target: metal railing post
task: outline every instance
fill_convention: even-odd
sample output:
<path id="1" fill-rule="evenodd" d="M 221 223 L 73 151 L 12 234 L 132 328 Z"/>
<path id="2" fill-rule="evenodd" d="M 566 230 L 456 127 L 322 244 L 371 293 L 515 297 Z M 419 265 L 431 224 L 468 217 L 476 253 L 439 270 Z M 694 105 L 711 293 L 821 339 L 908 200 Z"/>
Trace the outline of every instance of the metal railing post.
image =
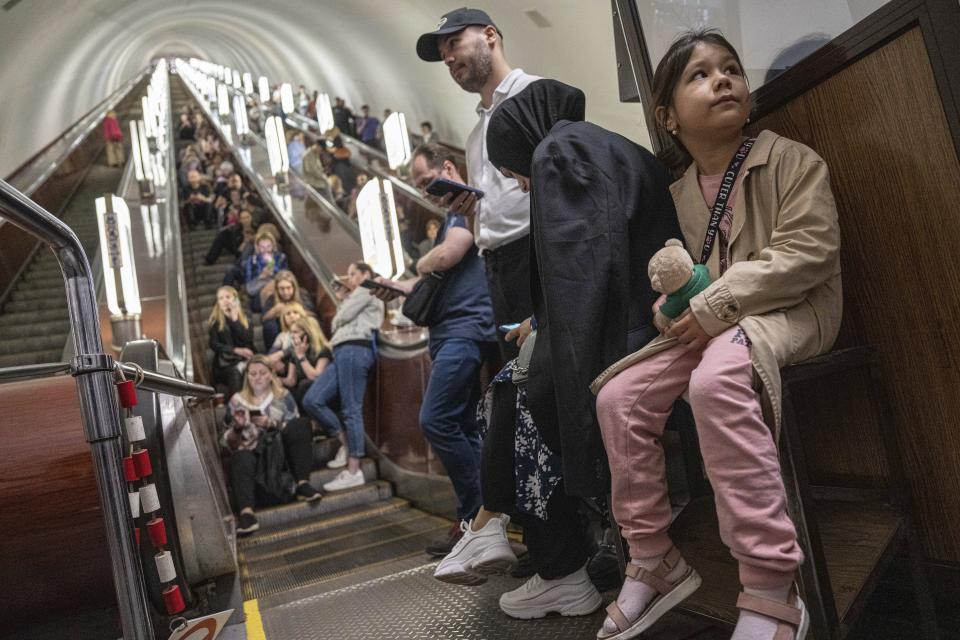
<path id="1" fill-rule="evenodd" d="M 96 481 L 105 521 L 105 528 L 124 636 L 127 640 L 154 640 L 152 623 L 146 597 L 142 570 L 132 528 L 129 502 L 121 466 L 122 450 L 119 406 L 114 385 L 114 360 L 103 351 L 94 285 L 88 260 L 76 236 L 68 226 L 5 182 L 0 179 L 0 215 L 48 244 L 55 254 L 65 281 L 68 311 L 77 355 L 71 363 L 71 371 L 76 380 L 86 438 L 91 447 Z"/>

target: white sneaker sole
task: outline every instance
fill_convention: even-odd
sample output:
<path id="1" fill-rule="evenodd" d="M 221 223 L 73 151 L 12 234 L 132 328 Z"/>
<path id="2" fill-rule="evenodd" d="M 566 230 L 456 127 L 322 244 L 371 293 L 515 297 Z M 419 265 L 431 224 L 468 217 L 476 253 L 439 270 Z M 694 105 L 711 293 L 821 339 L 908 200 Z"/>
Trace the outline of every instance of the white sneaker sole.
<path id="1" fill-rule="evenodd" d="M 328 462 L 326 466 L 331 469 L 338 469 L 343 468 L 347 466 L 347 460 L 339 461 L 335 459 Z"/>
<path id="2" fill-rule="evenodd" d="M 324 491 L 329 492 L 339 491 L 362 486 L 366 483 L 365 479 L 358 482 L 352 482 L 339 485 L 333 485 L 329 483 L 323 486 Z"/>
<path id="3" fill-rule="evenodd" d="M 515 607 L 503 602 L 502 597 L 499 604 L 502 611 L 510 617 L 527 620 L 542 618 L 551 613 L 555 613 L 565 616 L 580 616 L 592 614 L 602 606 L 602 598 L 598 591 L 591 585 L 591 591 L 586 593 L 575 599 L 565 602 L 560 602 L 544 607 L 531 606 L 527 607 Z"/>
<path id="4" fill-rule="evenodd" d="M 653 604 L 626 630 L 608 635 L 601 629 L 596 636 L 598 640 L 627 640 L 635 637 L 647 630 L 657 622 L 661 617 L 674 608 L 695 592 L 702 585 L 702 580 L 698 573 L 691 569 L 689 575 L 685 578 L 671 591 Z"/>
<path id="5" fill-rule="evenodd" d="M 488 559 L 483 559 L 468 566 L 461 564 L 451 565 L 443 568 L 442 574 L 440 565 L 434 575 L 435 579 L 448 583 L 467 586 L 477 586 L 487 582 L 488 576 L 495 575 L 507 575 L 515 569 L 518 563 L 517 558 L 511 554 L 509 557 L 502 554 Z"/>

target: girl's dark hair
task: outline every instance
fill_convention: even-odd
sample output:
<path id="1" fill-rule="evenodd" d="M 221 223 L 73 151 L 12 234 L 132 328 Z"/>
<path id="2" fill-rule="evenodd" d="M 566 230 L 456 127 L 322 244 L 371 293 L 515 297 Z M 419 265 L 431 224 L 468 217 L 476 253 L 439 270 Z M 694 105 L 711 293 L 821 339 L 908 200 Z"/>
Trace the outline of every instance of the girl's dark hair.
<path id="1" fill-rule="evenodd" d="M 718 30 L 711 28 L 704 28 L 681 33 L 670 46 L 658 65 L 654 75 L 652 90 L 652 99 L 657 125 L 667 129 L 657 110 L 660 106 L 668 110 L 672 105 L 674 92 L 697 44 L 704 43 L 723 48 L 730 52 L 742 70 L 743 65 L 735 48 Z M 691 159 L 688 151 L 676 136 L 669 136 L 676 148 L 667 147 L 657 155 L 672 170 L 681 171 L 688 165 Z"/>
<path id="2" fill-rule="evenodd" d="M 716 29 L 708 28 L 688 31 L 680 34 L 670 46 L 658 65 L 654 75 L 652 91 L 652 98 L 654 110 L 660 107 L 668 108 L 672 105 L 673 93 L 692 54 L 697 44 L 704 43 L 724 48 L 731 53 L 742 70 L 743 66 L 738 53 L 731 43 Z"/>
<path id="3" fill-rule="evenodd" d="M 364 273 L 370 274 L 374 273 L 372 267 L 367 263 L 360 261 L 352 263 L 355 269 Z"/>

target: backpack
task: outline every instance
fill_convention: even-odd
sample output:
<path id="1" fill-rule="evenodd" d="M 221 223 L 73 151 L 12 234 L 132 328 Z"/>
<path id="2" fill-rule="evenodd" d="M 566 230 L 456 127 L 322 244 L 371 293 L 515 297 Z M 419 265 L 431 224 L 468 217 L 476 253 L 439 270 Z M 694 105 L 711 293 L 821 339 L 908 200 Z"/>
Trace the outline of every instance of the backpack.
<path id="1" fill-rule="evenodd" d="M 260 435 L 257 450 L 257 464 L 255 478 L 256 490 L 267 504 L 280 504 L 288 502 L 293 498 L 295 481 L 289 470 L 286 459 L 282 439 L 282 435 L 279 429 L 271 428 L 263 431 Z"/>

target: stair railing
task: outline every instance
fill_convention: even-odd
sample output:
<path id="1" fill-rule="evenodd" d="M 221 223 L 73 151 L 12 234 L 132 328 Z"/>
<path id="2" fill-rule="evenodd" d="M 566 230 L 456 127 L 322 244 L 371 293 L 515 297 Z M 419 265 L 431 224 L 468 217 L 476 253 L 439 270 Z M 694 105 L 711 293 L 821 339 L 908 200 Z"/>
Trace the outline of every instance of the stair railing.
<path id="1" fill-rule="evenodd" d="M 120 411 L 114 384 L 115 360 L 103 350 L 94 284 L 88 259 L 75 233 L 65 224 L 4 181 L 0 179 L 0 215 L 49 246 L 56 256 L 64 279 L 71 330 L 76 348 L 76 355 L 70 363 L 70 372 L 76 380 L 86 441 L 90 444 L 97 486 L 105 521 L 105 530 L 120 613 L 124 638 L 135 640 L 153 640 L 154 635 L 144 587 L 144 579 L 133 531 L 130 507 L 121 464 L 122 450 Z M 212 389 L 152 372 L 144 372 L 144 387 L 155 391 L 185 395 L 212 395 Z"/>

